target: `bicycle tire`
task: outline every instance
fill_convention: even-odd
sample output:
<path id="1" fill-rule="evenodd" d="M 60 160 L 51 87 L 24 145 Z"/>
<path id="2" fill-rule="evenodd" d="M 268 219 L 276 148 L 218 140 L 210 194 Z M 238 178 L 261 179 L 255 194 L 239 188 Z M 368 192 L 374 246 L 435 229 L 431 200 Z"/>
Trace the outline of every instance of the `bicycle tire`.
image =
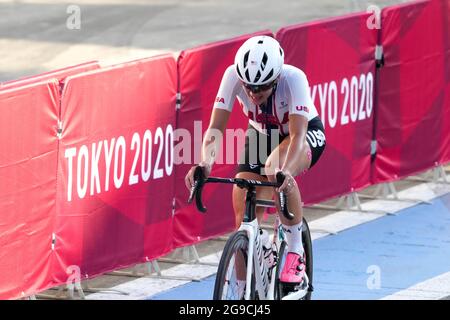
<path id="1" fill-rule="evenodd" d="M 281 300 L 284 295 L 280 281 L 279 282 L 280 275 L 282 268 L 282 264 L 285 254 L 286 247 L 287 245 L 286 241 L 282 241 L 280 245 L 280 248 L 278 252 L 277 264 L 276 268 L 275 277 L 274 296 L 274 300 Z"/>
<path id="2" fill-rule="evenodd" d="M 313 254 L 312 241 L 309 226 L 305 218 L 303 218 L 302 237 L 303 247 L 305 252 L 306 264 L 306 273 L 308 277 L 309 281 L 308 288 L 308 292 L 302 300 L 311 300 L 313 289 Z"/>
<path id="3" fill-rule="evenodd" d="M 309 227 L 307 222 L 303 217 L 302 240 L 303 246 L 305 254 L 306 261 L 306 273 L 308 277 L 309 281 L 308 286 L 308 293 L 300 300 L 311 300 L 312 293 L 313 289 L 313 258 L 312 241 Z M 284 261 L 287 244 L 285 241 L 282 241 L 278 254 L 278 257 L 275 282 L 275 290 L 274 295 L 276 300 L 279 300 L 287 294 L 286 292 L 283 292 L 282 286 L 279 280 L 280 275 L 282 267 Z"/>
<path id="4" fill-rule="evenodd" d="M 230 282 L 227 278 L 227 273 L 229 269 L 230 265 L 236 252 L 240 252 L 242 256 L 245 266 L 245 271 L 247 267 L 247 260 L 249 240 L 245 231 L 238 231 L 231 236 L 228 240 L 224 248 L 219 264 L 218 271 L 216 277 L 213 296 L 213 300 L 234 300 L 232 299 L 224 299 L 224 288 L 227 281 Z M 255 276 L 253 270 L 250 289 L 251 289 L 250 299 L 254 300 L 256 298 L 255 287 Z M 238 300 L 242 300 L 243 297 L 234 296 Z M 227 295 L 225 298 L 229 297 Z"/>

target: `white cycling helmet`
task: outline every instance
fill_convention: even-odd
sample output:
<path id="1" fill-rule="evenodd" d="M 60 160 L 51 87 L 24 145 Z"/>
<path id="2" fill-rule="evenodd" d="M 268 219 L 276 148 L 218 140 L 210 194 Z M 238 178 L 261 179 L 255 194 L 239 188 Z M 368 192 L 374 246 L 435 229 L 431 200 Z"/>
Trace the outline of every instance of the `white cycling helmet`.
<path id="1" fill-rule="evenodd" d="M 256 36 L 247 40 L 238 50 L 235 57 L 235 64 L 238 77 L 245 83 L 251 85 L 262 85 L 270 83 L 278 77 L 281 72 L 282 67 L 284 63 L 284 53 L 278 41 L 269 36 Z"/>

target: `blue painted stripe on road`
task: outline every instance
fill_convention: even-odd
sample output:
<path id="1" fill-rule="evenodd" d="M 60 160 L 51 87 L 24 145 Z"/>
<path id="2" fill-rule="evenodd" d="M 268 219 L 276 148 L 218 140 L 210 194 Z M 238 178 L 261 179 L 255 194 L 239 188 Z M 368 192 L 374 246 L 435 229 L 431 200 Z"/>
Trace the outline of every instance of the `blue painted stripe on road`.
<path id="1" fill-rule="evenodd" d="M 341 232 L 336 235 L 328 236 L 314 241 L 314 283 L 315 291 L 312 299 L 379 299 L 446 272 L 450 271 L 450 193 L 432 201 L 432 205 L 422 204 L 400 211 L 397 216 L 386 216 Z M 199 282 L 193 282 L 148 298 L 157 299 L 174 300 L 178 299 L 203 300 L 211 299 L 214 285 L 215 275 Z M 379 271 L 379 287 L 377 287 L 377 271 Z"/>
<path id="2" fill-rule="evenodd" d="M 378 299 L 406 288 L 446 272 L 450 271 L 450 194 L 432 201 L 432 205 L 423 204 L 406 209 L 396 216 L 387 216 L 345 231 L 337 235 L 320 239 L 314 243 L 316 280 L 316 291 L 314 295 L 315 299 Z M 369 289 L 367 284 L 370 276 L 367 272 L 368 266 L 374 266 L 380 270 L 380 289 Z"/>

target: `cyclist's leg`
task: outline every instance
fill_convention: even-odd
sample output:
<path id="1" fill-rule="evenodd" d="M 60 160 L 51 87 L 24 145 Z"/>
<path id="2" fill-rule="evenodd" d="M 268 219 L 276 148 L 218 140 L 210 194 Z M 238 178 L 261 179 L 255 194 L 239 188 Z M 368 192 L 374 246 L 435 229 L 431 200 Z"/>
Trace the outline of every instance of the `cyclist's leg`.
<path id="1" fill-rule="evenodd" d="M 316 163 L 321 156 L 325 148 L 325 137 L 323 124 L 318 116 L 309 122 L 307 136 L 301 150 L 299 159 L 295 162 L 296 166 L 295 170 L 291 173 L 294 177 L 298 175 L 303 174 Z M 276 180 L 275 175 L 275 169 L 281 168 L 285 161 L 290 142 L 290 138 L 288 135 L 271 153 L 265 164 L 265 171 L 270 182 L 274 182 Z M 302 220 L 303 214 L 301 196 L 298 186 L 295 182 L 294 185 L 287 194 L 288 206 L 290 212 L 294 213 L 295 217 L 291 222 L 282 216 L 280 217 L 283 224 L 290 226 L 300 223 Z M 275 197 L 279 208 L 278 200 L 279 201 L 278 197 Z"/>
<path id="2" fill-rule="evenodd" d="M 281 142 L 279 146 L 274 149 L 266 162 L 265 171 L 270 182 L 276 182 L 275 171 L 276 168 L 281 168 L 286 158 L 287 153 L 290 141 L 290 137 L 288 136 Z M 293 213 L 295 217 L 293 220 L 287 220 L 284 216 L 280 216 L 281 222 L 285 225 L 291 226 L 300 223 L 302 220 L 303 214 L 301 196 L 297 183 L 296 182 L 286 195 L 288 202 L 288 210 Z M 310 167 L 311 163 L 311 150 L 308 144 L 304 143 L 301 152 L 300 160 L 296 162 L 297 166 L 295 171 L 292 176 L 296 176 L 302 173 Z M 275 196 L 275 200 L 279 208 L 279 200 L 277 196 Z"/>
<path id="3" fill-rule="evenodd" d="M 304 278 L 304 274 L 306 270 L 304 255 L 304 251 L 302 243 L 302 225 L 303 211 L 300 191 L 297 184 L 294 181 L 294 186 L 286 193 L 288 206 L 289 211 L 294 214 L 294 220 L 289 220 L 280 214 L 280 219 L 283 225 L 285 231 L 286 241 L 288 245 L 288 252 L 286 256 L 283 269 L 279 281 L 291 283 L 301 283 Z M 287 153 L 290 141 L 290 137 L 286 137 L 280 144 L 270 155 L 266 164 L 266 172 L 269 180 L 273 182 L 276 181 L 275 172 L 275 168 L 281 168 L 286 158 Z M 311 166 L 311 151 L 308 144 L 304 143 L 301 151 L 301 155 L 296 163 L 297 166 L 292 174 L 295 176 L 301 173 Z M 279 209 L 279 199 L 276 195 L 275 200 Z"/>
<path id="4" fill-rule="evenodd" d="M 286 192 L 289 211 L 293 213 L 295 218 L 290 221 L 280 214 L 280 219 L 286 232 L 285 233 L 288 246 L 288 252 L 280 279 L 282 282 L 297 283 L 302 281 L 305 271 L 305 258 L 302 240 L 302 232 L 303 206 L 301 195 L 297 184 L 294 180 L 294 186 Z M 291 174 L 294 176 L 304 173 L 318 161 L 325 147 L 325 137 L 323 125 L 319 117 L 317 117 L 309 122 L 307 135 L 300 151 L 300 155 L 295 164 L 297 165 Z M 273 151 L 266 162 L 266 171 L 269 181 L 275 182 L 275 174 L 277 168 L 281 168 L 286 158 L 290 142 L 290 137 L 286 137 Z M 275 200 L 279 209 L 279 198 L 275 195 Z"/>

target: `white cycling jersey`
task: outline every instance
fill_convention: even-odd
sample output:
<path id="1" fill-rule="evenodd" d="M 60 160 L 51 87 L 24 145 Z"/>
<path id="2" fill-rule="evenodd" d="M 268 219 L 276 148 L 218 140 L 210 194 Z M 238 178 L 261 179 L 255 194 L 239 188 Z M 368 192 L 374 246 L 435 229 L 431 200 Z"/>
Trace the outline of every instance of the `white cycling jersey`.
<path id="1" fill-rule="evenodd" d="M 226 70 L 223 76 L 213 108 L 218 108 L 227 110 L 231 112 L 234 104 L 235 98 L 237 98 L 244 112 L 249 119 L 250 124 L 261 133 L 266 134 L 268 129 L 279 128 L 282 135 L 289 135 L 289 129 L 288 123 L 290 114 L 298 114 L 306 117 L 309 121 L 318 116 L 318 112 L 311 98 L 309 86 L 307 78 L 304 72 L 298 68 L 285 64 L 282 69 L 275 92 L 270 96 L 264 109 L 254 104 L 251 99 L 246 93 L 241 81 L 237 76 L 234 65 L 229 66 Z"/>

